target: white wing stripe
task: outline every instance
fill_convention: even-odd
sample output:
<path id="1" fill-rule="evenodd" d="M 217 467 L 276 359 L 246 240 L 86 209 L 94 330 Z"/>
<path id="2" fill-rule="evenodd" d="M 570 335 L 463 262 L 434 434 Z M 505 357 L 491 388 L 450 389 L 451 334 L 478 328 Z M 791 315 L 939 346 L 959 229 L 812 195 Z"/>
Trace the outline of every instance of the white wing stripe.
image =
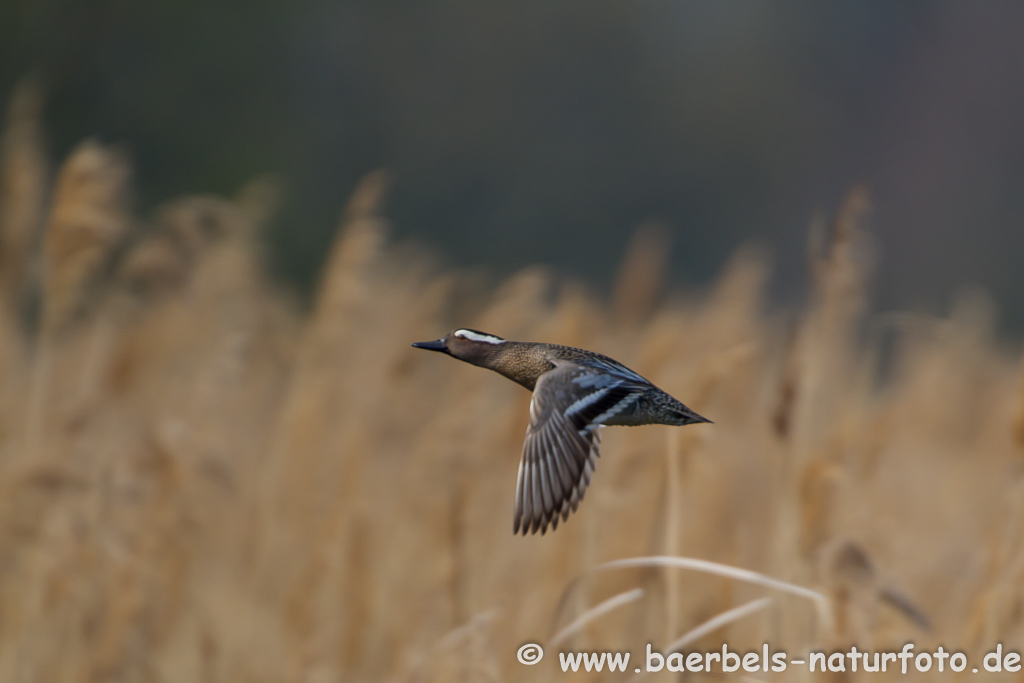
<path id="1" fill-rule="evenodd" d="M 593 426 L 598 425 L 613 417 L 621 412 L 640 397 L 640 393 L 631 393 L 617 403 L 606 411 L 592 420 L 590 425 L 588 425 L 588 429 Z"/>
<path id="2" fill-rule="evenodd" d="M 523 510 L 523 477 L 525 457 L 520 462 L 518 470 L 515 499 L 515 509 L 514 514 L 516 519 L 519 519 Z"/>
<path id="3" fill-rule="evenodd" d="M 617 381 L 613 384 L 586 395 L 573 403 L 565 411 L 565 415 L 570 416 L 595 403 L 608 393 L 613 388 L 619 386 L 620 382 Z"/>

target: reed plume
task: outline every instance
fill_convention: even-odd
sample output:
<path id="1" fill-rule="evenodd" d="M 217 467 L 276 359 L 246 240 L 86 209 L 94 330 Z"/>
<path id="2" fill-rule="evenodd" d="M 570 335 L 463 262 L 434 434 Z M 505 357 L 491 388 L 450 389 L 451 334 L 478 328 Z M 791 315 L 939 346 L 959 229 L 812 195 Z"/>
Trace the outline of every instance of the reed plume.
<path id="1" fill-rule="evenodd" d="M 91 140 L 78 145 L 61 168 L 55 183 L 53 204 L 46 227 L 43 248 L 42 308 L 26 417 L 25 453 L 28 458 L 38 459 L 44 448 L 42 439 L 47 417 L 53 356 L 62 336 L 75 321 L 88 303 L 95 303 L 101 283 L 100 277 L 109 266 L 114 248 L 125 235 L 131 222 L 126 202 L 130 172 L 125 155 Z"/>
<path id="2" fill-rule="evenodd" d="M 71 322 L 84 304 L 112 255 L 113 249 L 125 236 L 130 224 L 128 201 L 129 165 L 123 153 L 103 146 L 94 141 L 87 141 L 74 150 L 59 172 L 55 184 L 53 206 L 45 229 L 42 327 L 47 335 L 56 333 Z"/>

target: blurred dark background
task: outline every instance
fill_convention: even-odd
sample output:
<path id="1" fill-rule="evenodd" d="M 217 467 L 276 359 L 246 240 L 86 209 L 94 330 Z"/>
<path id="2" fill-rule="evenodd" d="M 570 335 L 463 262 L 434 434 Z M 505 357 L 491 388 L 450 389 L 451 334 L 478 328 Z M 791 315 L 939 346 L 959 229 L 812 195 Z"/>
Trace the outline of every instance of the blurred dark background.
<path id="1" fill-rule="evenodd" d="M 233 193 L 257 173 L 272 172 L 283 180 L 288 199 L 268 236 L 273 269 L 301 286 L 313 281 L 346 196 L 360 176 L 377 166 L 392 169 L 396 180 L 388 211 L 399 237 L 415 237 L 455 264 L 482 265 L 500 274 L 531 263 L 546 262 L 606 289 L 634 227 L 649 219 L 662 221 L 673 233 L 672 273 L 676 285 L 699 286 L 709 280 L 738 246 L 751 240 L 769 249 L 777 268 L 773 289 L 782 302 L 800 296 L 805 278 L 807 229 L 813 217 L 832 213 L 849 187 L 862 182 L 871 189 L 879 258 L 875 281 L 876 306 L 944 313 L 955 290 L 966 284 L 979 284 L 996 297 L 1003 330 L 1024 330 L 1024 71 L 1024 4 L 857 1 L 608 2 L 597 0 L 487 2 L 453 0 L 419 3 L 320 0 L 217 2 L 194 0 L 4 0 L 0 5 L 0 91 L 6 99 L 16 81 L 33 72 L 49 91 L 46 114 L 51 154 L 60 157 L 87 135 L 129 144 L 136 167 L 139 211 L 184 192 Z"/>

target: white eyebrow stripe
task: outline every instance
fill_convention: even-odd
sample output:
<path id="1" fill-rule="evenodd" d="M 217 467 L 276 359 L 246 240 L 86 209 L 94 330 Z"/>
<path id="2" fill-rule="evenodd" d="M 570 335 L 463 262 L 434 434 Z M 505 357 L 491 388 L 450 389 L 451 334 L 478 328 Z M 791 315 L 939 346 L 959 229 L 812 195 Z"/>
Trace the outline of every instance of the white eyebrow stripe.
<path id="1" fill-rule="evenodd" d="M 507 340 L 502 339 L 491 335 L 483 334 L 464 329 L 454 331 L 454 335 L 461 338 L 473 341 L 494 344 L 504 344 Z"/>

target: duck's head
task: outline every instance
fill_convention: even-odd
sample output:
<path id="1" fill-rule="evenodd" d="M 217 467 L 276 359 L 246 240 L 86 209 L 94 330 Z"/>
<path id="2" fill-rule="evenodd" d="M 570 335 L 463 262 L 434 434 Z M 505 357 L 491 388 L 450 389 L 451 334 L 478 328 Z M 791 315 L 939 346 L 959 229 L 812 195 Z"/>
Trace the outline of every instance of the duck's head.
<path id="1" fill-rule="evenodd" d="M 470 329 L 459 328 L 453 331 L 438 340 L 413 343 L 413 347 L 446 353 L 456 358 L 475 365 L 487 366 L 490 362 L 500 351 L 502 347 L 508 341 L 494 335 Z"/>

